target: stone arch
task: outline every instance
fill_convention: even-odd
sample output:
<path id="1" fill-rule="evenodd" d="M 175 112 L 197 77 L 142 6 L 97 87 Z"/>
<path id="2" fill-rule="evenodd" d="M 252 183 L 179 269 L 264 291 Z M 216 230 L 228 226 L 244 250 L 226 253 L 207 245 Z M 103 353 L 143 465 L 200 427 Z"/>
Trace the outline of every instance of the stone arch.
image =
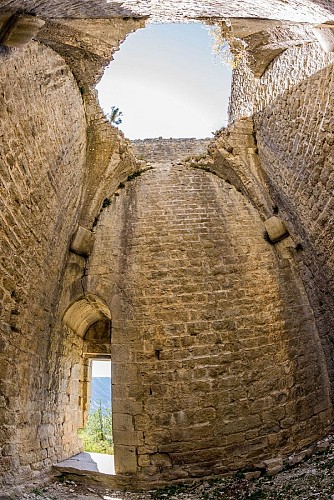
<path id="1" fill-rule="evenodd" d="M 326 434 L 331 417 L 328 380 L 316 328 L 304 290 L 295 270 L 294 258 L 283 258 L 283 249 L 269 245 L 263 236 L 264 228 L 260 214 L 247 197 L 231 184 L 213 173 L 181 163 L 156 163 L 152 169 L 128 183 L 103 212 L 96 229 L 96 243 L 87 270 L 87 279 L 90 286 L 103 283 L 103 295 L 112 297 L 114 329 L 112 351 L 115 358 L 113 383 L 119 392 L 112 410 L 116 431 L 115 461 L 118 475 L 132 473 L 142 482 L 175 480 L 181 469 L 182 476 L 219 474 L 229 468 L 252 467 L 256 449 L 256 460 L 270 460 L 276 455 L 283 456 L 313 441 L 315 433 Z M 321 396 L 316 389 L 318 373 L 321 378 Z M 327 409 L 318 411 L 320 401 Z M 300 368 L 301 359 L 305 359 L 305 366 Z M 286 442 L 287 431 L 292 437 Z"/>
<path id="2" fill-rule="evenodd" d="M 104 359 L 111 360 L 111 311 L 105 302 L 96 294 L 89 293 L 76 299 L 66 310 L 63 317 L 63 323 L 76 335 L 81 339 L 82 350 L 80 355 L 81 375 L 78 389 L 80 418 L 77 420 L 79 429 L 84 428 L 87 422 L 92 394 L 92 361 L 95 359 Z"/>
<path id="3" fill-rule="evenodd" d="M 83 338 L 88 330 L 97 322 L 111 320 L 111 314 L 110 310 L 104 301 L 96 295 L 92 294 L 88 294 L 80 298 L 79 298 L 68 307 L 64 314 L 63 319 L 66 326 Z"/>

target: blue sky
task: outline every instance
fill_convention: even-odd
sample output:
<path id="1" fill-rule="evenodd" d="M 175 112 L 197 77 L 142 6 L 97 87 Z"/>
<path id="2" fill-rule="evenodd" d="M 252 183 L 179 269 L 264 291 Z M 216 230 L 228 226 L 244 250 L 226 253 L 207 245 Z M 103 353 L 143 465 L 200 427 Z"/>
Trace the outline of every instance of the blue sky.
<path id="1" fill-rule="evenodd" d="M 231 68 L 217 61 L 211 51 L 211 38 L 207 30 L 200 24 L 155 24 L 129 35 L 106 70 L 102 79 L 97 87 L 100 103 L 106 114 L 112 106 L 118 106 L 123 113 L 123 122 L 119 127 L 129 139 L 156 137 L 210 137 L 211 133 L 226 124 L 231 81 Z"/>

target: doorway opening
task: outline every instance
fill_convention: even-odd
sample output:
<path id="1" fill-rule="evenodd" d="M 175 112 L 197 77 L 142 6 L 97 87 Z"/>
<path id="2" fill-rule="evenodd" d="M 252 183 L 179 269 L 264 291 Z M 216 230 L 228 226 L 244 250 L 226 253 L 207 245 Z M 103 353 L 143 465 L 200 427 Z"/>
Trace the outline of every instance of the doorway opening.
<path id="1" fill-rule="evenodd" d="M 84 447 L 85 450 L 59 463 L 55 466 L 58 471 L 63 472 L 70 470 L 79 475 L 93 474 L 100 478 L 108 474 L 109 479 L 116 474 L 113 451 L 112 426 L 111 416 L 112 412 L 111 405 L 111 344 L 112 328 L 111 313 L 106 303 L 96 295 L 88 294 L 71 304 L 64 314 L 64 324 L 79 336 L 83 341 L 82 345 L 81 374 L 79 382 L 79 392 L 78 396 L 79 410 L 79 417 L 77 422 L 78 434 L 81 439 L 79 449 Z"/>
<path id="2" fill-rule="evenodd" d="M 84 448 L 86 452 L 101 453 L 110 455 L 114 454 L 112 430 L 111 375 L 111 359 L 106 359 L 97 358 L 93 359 L 88 359 L 88 366 L 90 383 L 87 387 L 88 405 L 88 417 L 84 429 L 78 432 L 84 444 Z"/>

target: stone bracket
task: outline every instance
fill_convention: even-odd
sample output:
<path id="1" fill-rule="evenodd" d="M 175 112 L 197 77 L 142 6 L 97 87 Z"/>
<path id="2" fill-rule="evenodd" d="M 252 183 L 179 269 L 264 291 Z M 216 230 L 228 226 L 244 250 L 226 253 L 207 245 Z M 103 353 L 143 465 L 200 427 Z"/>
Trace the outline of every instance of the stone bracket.
<path id="1" fill-rule="evenodd" d="M 95 238 L 92 232 L 85 228 L 79 225 L 73 235 L 70 247 L 70 250 L 74 253 L 81 256 L 88 257 L 92 250 Z"/>
<path id="2" fill-rule="evenodd" d="M 30 42 L 40 29 L 45 23 L 45 21 L 34 16 L 28 15 L 13 15 L 0 19 L 2 25 L 0 31 L 0 44 L 9 47 L 20 47 Z"/>
<path id="3" fill-rule="evenodd" d="M 328 53 L 334 52 L 334 23 L 330 25 L 326 25 L 326 24 L 318 26 L 314 28 L 314 33 L 319 43 L 325 52 Z"/>
<path id="4" fill-rule="evenodd" d="M 277 217 L 275 216 L 270 217 L 272 218 L 267 219 L 264 223 L 265 228 L 268 236 L 271 243 L 277 243 L 283 239 L 289 236 L 289 233 L 283 221 Z"/>

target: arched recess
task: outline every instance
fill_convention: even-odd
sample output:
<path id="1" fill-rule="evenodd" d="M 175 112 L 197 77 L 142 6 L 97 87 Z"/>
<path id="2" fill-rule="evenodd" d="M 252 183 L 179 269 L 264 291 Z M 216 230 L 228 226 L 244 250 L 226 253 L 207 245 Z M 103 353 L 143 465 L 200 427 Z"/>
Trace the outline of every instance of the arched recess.
<path id="1" fill-rule="evenodd" d="M 86 333 L 92 326 L 94 324 L 101 321 L 111 321 L 111 314 L 109 309 L 105 302 L 97 296 L 92 294 L 88 294 L 80 298 L 70 305 L 63 316 L 63 320 L 66 326 L 67 326 L 79 336 L 84 339 Z"/>

